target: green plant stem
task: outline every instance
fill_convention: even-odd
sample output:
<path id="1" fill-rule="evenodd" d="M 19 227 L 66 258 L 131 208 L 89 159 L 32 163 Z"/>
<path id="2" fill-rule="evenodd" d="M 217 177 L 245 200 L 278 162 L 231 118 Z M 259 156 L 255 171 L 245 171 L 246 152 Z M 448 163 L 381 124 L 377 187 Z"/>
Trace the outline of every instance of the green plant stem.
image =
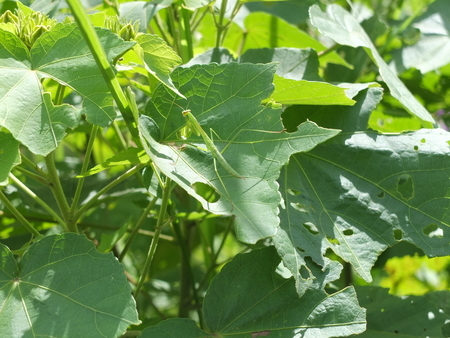
<path id="1" fill-rule="evenodd" d="M 34 170 L 41 176 L 46 178 L 47 180 L 48 176 L 47 173 L 46 173 L 38 166 L 24 155 L 22 153 L 21 155 L 21 159 L 22 163 L 26 165 Z"/>
<path id="2" fill-rule="evenodd" d="M 183 61 L 186 62 L 193 58 L 194 54 L 193 53 L 193 45 L 191 28 L 190 23 L 190 11 L 183 7 L 183 5 L 182 1 L 179 1 L 182 18 L 182 24 L 180 25 L 184 33 L 184 37 L 186 42 L 186 47 L 185 45 L 184 47 L 182 43 L 183 51 Z"/>
<path id="3" fill-rule="evenodd" d="M 173 227 L 177 239 L 180 246 L 182 258 L 182 267 L 183 275 L 187 274 L 186 278 L 182 278 L 182 285 L 183 283 L 189 284 L 192 290 L 192 296 L 194 300 L 201 328 L 205 327 L 204 326 L 203 316 L 197 290 L 195 286 L 195 280 L 194 276 L 190 262 L 190 251 L 187 245 L 180 227 L 179 222 L 174 222 Z M 181 297 L 181 302 L 180 307 L 184 307 L 184 298 L 186 297 Z M 183 310 L 180 309 L 180 314 L 183 314 Z M 180 288 L 183 289 L 183 287 Z"/>
<path id="4" fill-rule="evenodd" d="M 149 203 L 139 219 L 130 235 L 126 244 L 119 257 L 119 261 L 122 261 L 130 247 L 141 226 L 143 225 L 146 220 L 149 213 L 156 203 L 158 197 L 154 197 Z"/>
<path id="5" fill-rule="evenodd" d="M 16 177 L 11 173 L 10 172 L 9 176 L 14 183 L 27 194 L 37 203 L 43 207 L 54 219 L 57 222 L 62 226 L 65 227 L 66 225 L 65 221 L 46 203 L 40 198 L 31 190 L 23 183 Z"/>
<path id="6" fill-rule="evenodd" d="M 172 47 L 177 51 L 179 55 L 182 55 L 182 50 L 180 36 L 178 28 L 176 24 L 176 21 L 174 13 L 176 11 L 176 7 L 173 3 L 171 6 L 171 10 L 167 11 L 168 16 L 168 20 L 167 20 L 170 32 L 171 32 L 173 40 L 173 44 Z"/>
<path id="7" fill-rule="evenodd" d="M 126 141 L 122 134 L 118 125 L 115 120 L 112 124 L 114 130 L 118 138 L 123 149 L 124 150 L 126 150 L 128 146 Z"/>
<path id="8" fill-rule="evenodd" d="M 94 125 L 93 124 L 91 131 L 83 162 L 81 170 L 81 174 L 83 174 L 87 171 L 89 163 L 93 148 L 94 143 L 99 127 Z M 79 201 L 84 183 L 85 179 L 84 177 L 80 177 L 78 181 L 76 189 L 70 209 L 70 214 L 74 214 L 76 209 L 78 206 Z M 76 226 L 75 224 L 71 226 Z"/>
<path id="9" fill-rule="evenodd" d="M 45 160 L 50 184 L 50 188 L 55 198 L 61 213 L 65 222 L 63 225 L 68 227 L 69 231 L 78 232 L 76 228 L 71 228 L 69 225 L 70 212 L 70 208 L 63 190 L 59 177 L 55 164 L 53 153 L 51 153 L 45 157 Z"/>
<path id="10" fill-rule="evenodd" d="M 219 19 L 216 23 L 216 31 L 217 29 L 216 38 L 216 46 L 214 47 L 218 48 L 220 47 L 223 40 L 223 35 L 225 31 L 225 27 L 223 23 L 224 21 L 225 11 L 226 13 L 227 0 L 222 0 L 221 6 L 219 14 Z"/>
<path id="11" fill-rule="evenodd" d="M 0 190 L 0 199 L 10 211 L 18 221 L 24 225 L 24 227 L 36 237 L 40 237 L 40 234 L 24 217 L 14 206 L 3 193 L 4 192 Z"/>
<path id="12" fill-rule="evenodd" d="M 167 43 L 167 44 L 171 45 L 173 41 L 171 41 L 165 31 L 163 23 L 159 14 L 160 13 L 156 13 L 156 14 L 154 17 L 155 20 L 154 21 L 162 37 Z"/>
<path id="13" fill-rule="evenodd" d="M 102 74 L 121 113 L 134 141 L 139 146 L 141 146 L 137 130 L 133 123 L 133 116 L 127 100 L 122 90 L 119 82 L 109 61 L 92 24 L 85 10 L 79 0 L 67 0 L 67 2 L 91 51 L 96 62 Z"/>
<path id="14" fill-rule="evenodd" d="M 163 188 L 163 193 L 160 211 L 155 229 L 155 234 L 152 240 L 144 266 L 144 267 L 134 294 L 135 298 L 139 295 L 145 280 L 150 268 L 156 249 L 162 229 L 164 224 L 164 220 L 166 216 L 167 207 L 172 187 L 171 181 L 168 177 Z"/>
<path id="15" fill-rule="evenodd" d="M 147 165 L 145 164 L 138 164 L 127 171 L 112 181 L 100 190 L 90 199 L 85 204 L 81 206 L 73 216 L 73 222 L 77 222 L 82 216 L 99 198 L 102 195 L 126 179 L 130 177 Z"/>
<path id="16" fill-rule="evenodd" d="M 22 166 L 18 166 L 13 169 L 15 169 L 24 175 L 29 177 L 42 184 L 49 186 L 49 184 L 48 180 L 44 177 L 38 174 L 36 174 L 28 170 L 21 167 Z"/>

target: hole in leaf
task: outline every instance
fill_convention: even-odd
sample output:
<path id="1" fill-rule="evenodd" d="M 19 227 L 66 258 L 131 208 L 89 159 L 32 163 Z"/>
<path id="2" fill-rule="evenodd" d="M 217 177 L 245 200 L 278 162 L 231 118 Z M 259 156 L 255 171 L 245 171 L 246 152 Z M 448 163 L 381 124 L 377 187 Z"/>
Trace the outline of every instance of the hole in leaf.
<path id="1" fill-rule="evenodd" d="M 426 143 L 426 139 L 424 138 L 422 138 L 420 142 L 422 143 Z"/>
<path id="2" fill-rule="evenodd" d="M 394 232 L 394 239 L 398 241 L 402 240 L 403 236 L 403 234 L 402 230 L 398 229 L 395 229 Z"/>
<path id="3" fill-rule="evenodd" d="M 417 146 L 415 146 L 412 148 L 416 151 L 420 150 L 419 149 L 419 147 Z"/>
<path id="4" fill-rule="evenodd" d="M 319 233 L 319 232 L 317 228 L 313 223 L 309 222 L 305 222 L 304 224 L 303 222 L 303 226 L 313 235 L 318 235 Z"/>
<path id="5" fill-rule="evenodd" d="M 295 196 L 300 194 L 300 191 L 299 191 L 292 189 L 287 189 L 287 192 L 291 195 Z"/>
<path id="6" fill-rule="evenodd" d="M 305 250 L 304 250 L 297 246 L 297 250 L 303 253 L 305 253 Z"/>
<path id="7" fill-rule="evenodd" d="M 213 203 L 219 200 L 220 196 L 216 193 L 214 189 L 208 185 L 205 184 L 200 182 L 197 182 L 192 185 L 192 187 L 196 192 L 198 194 L 202 197 L 207 201 L 211 203 Z"/>
<path id="8" fill-rule="evenodd" d="M 343 233 L 344 235 L 349 236 L 353 235 L 354 231 L 351 229 L 347 229 L 343 231 Z"/>
<path id="9" fill-rule="evenodd" d="M 413 181 L 410 175 L 406 174 L 402 174 L 399 178 L 397 182 L 397 190 L 405 200 L 407 200 L 411 199 L 414 195 L 414 186 Z"/>
<path id="10" fill-rule="evenodd" d="M 381 312 L 385 312 L 385 309 L 383 308 L 379 311 Z"/>
<path id="11" fill-rule="evenodd" d="M 443 230 L 433 223 L 431 223 L 423 229 L 423 233 L 429 237 L 431 238 L 433 237 L 437 237 L 442 238 L 443 236 Z"/>
<path id="12" fill-rule="evenodd" d="M 329 242 L 333 244 L 340 245 L 340 243 L 338 239 L 329 237 L 330 236 L 326 236 Z"/>
<path id="13" fill-rule="evenodd" d="M 308 212 L 306 208 L 303 204 L 299 203 L 291 203 L 291 206 L 295 209 L 301 212 L 306 213 Z"/>
<path id="14" fill-rule="evenodd" d="M 384 191 L 380 191 L 377 195 L 378 198 L 384 198 L 385 196 L 385 195 Z"/>
<path id="15" fill-rule="evenodd" d="M 393 331 L 397 334 L 400 332 L 397 330 Z"/>
<path id="16" fill-rule="evenodd" d="M 299 273 L 300 273 L 301 277 L 305 279 L 309 279 L 311 276 L 310 277 L 310 272 L 308 270 L 305 266 L 301 266 Z"/>

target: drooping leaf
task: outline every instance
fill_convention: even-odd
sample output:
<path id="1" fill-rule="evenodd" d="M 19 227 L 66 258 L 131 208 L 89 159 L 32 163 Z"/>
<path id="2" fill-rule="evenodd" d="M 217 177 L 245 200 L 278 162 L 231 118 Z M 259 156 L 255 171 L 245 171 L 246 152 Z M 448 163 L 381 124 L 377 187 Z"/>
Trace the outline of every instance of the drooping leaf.
<path id="1" fill-rule="evenodd" d="M 364 30 L 354 17 L 340 6 L 336 5 L 328 5 L 326 12 L 322 12 L 318 5 L 313 5 L 310 9 L 310 15 L 312 24 L 319 29 L 322 34 L 331 38 L 340 44 L 356 47 L 363 47 L 367 49 L 379 69 L 380 74 L 383 78 L 390 90 L 393 97 L 399 100 L 407 109 L 412 114 L 419 118 L 428 126 L 434 122 L 434 120 L 428 111 L 422 106 L 385 62 Z"/>
<path id="2" fill-rule="evenodd" d="M 350 287 L 333 294 L 324 293 L 323 288 L 327 274 L 322 274 L 304 296 L 300 298 L 296 292 L 293 278 L 284 279 L 275 271 L 281 260 L 272 246 L 245 254 L 240 254 L 227 264 L 213 280 L 206 294 L 203 307 L 207 333 L 197 328 L 193 321 L 184 319 L 171 319 L 143 331 L 141 338 L 152 337 L 169 337 L 180 336 L 192 338 L 209 337 L 269 337 L 290 338 L 294 337 L 313 338 L 340 337 L 362 332 L 365 328 L 365 310 L 359 307 L 354 289 Z"/>
<path id="3" fill-rule="evenodd" d="M 94 175 L 102 171 L 116 166 L 125 165 L 130 165 L 142 163 L 146 163 L 150 160 L 148 156 L 145 151 L 137 148 L 130 147 L 125 151 L 114 156 L 110 158 L 104 162 L 90 169 L 86 172 L 76 177 L 85 177 L 89 176 Z"/>
<path id="4" fill-rule="evenodd" d="M 188 68 L 178 68 L 171 74 L 176 86 L 188 100 L 177 97 L 161 86 L 157 88 L 152 99 L 147 106 L 146 113 L 153 118 L 160 130 L 161 140 L 155 140 L 151 135 L 151 122 L 147 116 L 141 116 L 139 129 L 149 144 L 148 153 L 150 157 L 163 173 L 172 178 L 190 194 L 199 200 L 205 209 L 217 214 L 236 215 L 237 233 L 241 241 L 253 243 L 260 239 L 275 234 L 278 223 L 278 208 L 280 197 L 275 180 L 279 175 L 281 166 L 285 164 L 292 153 L 309 150 L 319 143 L 337 134 L 337 130 L 322 129 L 312 122 L 304 122 L 295 132 L 289 133 L 285 132 L 281 123 L 279 106 L 274 104 L 260 105 L 261 101 L 269 96 L 273 89 L 272 78 L 275 71 L 276 64 L 260 65 L 230 63 L 222 65 L 201 65 Z M 182 111 L 190 109 L 206 133 L 210 134 L 215 144 L 231 167 L 245 178 L 231 176 L 207 148 L 202 137 L 191 134 L 186 141 L 180 137 L 181 130 L 186 124 Z M 197 181 L 210 185 L 222 196 L 220 200 L 214 203 L 207 202 L 193 190 L 191 185 Z M 187 141 L 197 146 L 186 145 Z"/>
<path id="5" fill-rule="evenodd" d="M 18 263 L 9 249 L 0 243 L 1 260 L 0 277 L 0 331 L 6 337 L 34 337 L 38 336 L 67 337 L 84 336 L 119 337 L 130 324 L 138 324 L 137 312 L 131 293 L 131 289 L 125 277 L 123 268 L 112 254 L 99 254 L 92 243 L 82 236 L 71 233 L 47 236 L 30 247 Z"/>
<path id="6" fill-rule="evenodd" d="M 277 247 L 281 247 L 285 264 L 294 274 L 304 266 L 304 257 L 310 257 L 318 264 L 325 267 L 324 254 L 328 248 L 352 264 L 356 271 L 369 283 L 372 279 L 370 271 L 379 254 L 402 239 L 412 243 L 430 256 L 449 255 L 450 219 L 445 211 L 449 206 L 448 195 L 449 183 L 447 177 L 450 166 L 448 159 L 450 134 L 442 130 L 425 130 L 395 135 L 382 135 L 372 131 L 366 131 L 368 116 L 381 98 L 380 88 L 371 88 L 366 92 L 360 93 L 356 99 L 358 103 L 352 108 L 322 109 L 306 117 L 325 127 L 342 129 L 343 133 L 307 152 L 294 155 L 279 180 L 286 208 L 281 211 L 281 228 L 274 240 Z M 299 283 L 306 278 L 298 275 Z"/>
<path id="7" fill-rule="evenodd" d="M 356 336 L 363 338 L 375 338 L 373 337 L 385 338 L 399 336 L 408 338 L 419 337 L 445 337 L 442 333 L 442 327 L 446 321 L 450 319 L 449 315 L 444 313 L 435 303 L 430 301 L 431 295 L 423 296 L 409 296 L 401 298 L 388 294 L 388 289 L 366 286 L 356 288 L 359 302 L 363 307 L 367 309 L 367 330 L 361 334 Z M 448 300 L 448 291 L 445 296 Z M 441 291 L 439 296 L 444 296 Z"/>
<path id="8" fill-rule="evenodd" d="M 19 151 L 19 142 L 13 138 L 11 134 L 0 131 L 0 186 L 8 184 L 8 176 L 12 168 L 17 165 L 21 162 Z"/>
<path id="9" fill-rule="evenodd" d="M 0 93 L 0 124 L 7 128 L 16 139 L 26 146 L 35 154 L 46 155 L 56 148 L 65 135 L 65 129 L 77 127 L 80 117 L 80 113 L 85 113 L 89 122 L 102 126 L 108 125 L 116 116 L 107 86 L 78 29 L 76 24 L 57 24 L 53 29 L 41 35 L 35 43 L 29 52 L 23 43 L 12 33 L 0 30 L 0 79 L 2 86 Z M 83 109 L 80 111 L 69 105 L 54 106 L 48 93 L 44 92 L 41 81 L 44 77 L 50 77 L 62 84 L 76 90 L 83 100 Z M 100 28 L 97 32 L 110 60 L 119 55 L 131 47 L 133 43 L 123 41 L 109 31 Z"/>

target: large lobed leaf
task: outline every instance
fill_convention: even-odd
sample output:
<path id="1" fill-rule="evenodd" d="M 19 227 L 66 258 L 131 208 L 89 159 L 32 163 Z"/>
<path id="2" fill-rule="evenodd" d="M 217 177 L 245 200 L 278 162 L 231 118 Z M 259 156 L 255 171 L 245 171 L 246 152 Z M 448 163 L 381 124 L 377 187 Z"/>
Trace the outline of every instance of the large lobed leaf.
<path id="1" fill-rule="evenodd" d="M 171 178 L 202 203 L 204 208 L 216 214 L 236 215 L 236 229 L 240 240 L 253 243 L 262 238 L 274 235 L 279 222 L 277 214 L 280 201 L 278 186 L 275 182 L 279 175 L 280 169 L 293 153 L 310 150 L 317 144 L 324 141 L 337 134 L 337 130 L 324 129 L 311 122 L 304 122 L 295 132 L 289 133 L 284 130 L 280 116 L 281 110 L 279 106 L 271 103 L 264 106 L 260 104 L 273 90 L 272 79 L 276 68 L 275 64 L 262 65 L 229 63 L 222 65 L 198 65 L 187 68 L 178 68 L 172 74 L 172 79 L 186 99 L 181 98 L 162 85 L 157 88 L 152 99 L 147 106 L 146 112 L 156 123 L 159 128 L 146 115 L 140 118 L 140 131 L 149 143 L 148 154 L 163 173 Z M 227 172 L 207 149 L 201 136 L 191 135 L 186 141 L 180 138 L 179 133 L 186 123 L 182 113 L 186 109 L 190 109 L 204 129 L 210 135 L 226 160 L 243 178 L 234 177 Z M 216 203 L 210 203 L 197 194 L 192 186 L 196 181 L 211 185 L 222 197 Z"/>
<path id="2" fill-rule="evenodd" d="M 308 152 L 294 155 L 283 172 L 279 182 L 286 208 L 281 211 L 281 228 L 274 239 L 278 250 L 287 266 L 298 279 L 299 292 L 302 284 L 309 279 L 298 275 L 297 271 L 305 267 L 305 258 L 310 257 L 318 264 L 325 267 L 329 264 L 323 255 L 330 249 L 347 261 L 351 263 L 357 272 L 369 283 L 372 279 L 370 271 L 379 254 L 387 248 L 402 240 L 412 243 L 423 250 L 429 256 L 449 255 L 450 225 L 448 192 L 450 188 L 448 177 L 450 173 L 449 146 L 450 135 L 447 131 L 426 129 L 415 132 L 393 135 L 384 135 L 371 131 L 365 131 L 369 115 L 381 98 L 380 88 L 371 88 L 357 96 L 358 103 L 353 107 L 336 109 L 329 108 L 315 109 L 305 116 L 323 126 L 330 128 L 339 128 L 344 131 L 339 135 Z"/>
<path id="3" fill-rule="evenodd" d="M 46 155 L 56 148 L 65 135 L 65 129 L 77 127 L 81 114 L 86 114 L 88 122 L 101 126 L 106 126 L 115 119 L 116 114 L 113 107 L 113 99 L 103 78 L 76 24 L 57 24 L 53 29 L 41 35 L 29 52 L 26 47 L 16 36 L 9 32 L 0 29 L 0 81 L 2 85 L 0 92 L 0 125 L 6 127 L 16 139 L 26 146 L 35 154 Z M 76 90 L 82 98 L 83 109 L 80 111 L 69 105 L 54 106 L 49 93 L 45 93 L 41 83 L 41 79 L 49 77 L 62 84 Z M 108 30 L 104 29 L 97 29 L 97 33 L 109 59 L 112 60 L 132 47 L 133 43 L 124 41 Z"/>
<path id="4" fill-rule="evenodd" d="M 134 300 L 131 295 L 131 289 L 125 277 L 123 268 L 111 253 L 102 255 L 95 249 L 94 244 L 83 236 L 68 233 L 61 235 L 51 235 L 32 245 L 18 263 L 7 246 L 0 244 L 0 331 L 4 337 L 34 337 L 38 336 L 55 337 L 119 337 L 130 324 L 139 324 Z"/>
<path id="5" fill-rule="evenodd" d="M 192 320 L 181 319 L 167 320 L 143 331 L 140 337 L 168 337 L 182 336 L 188 338 L 213 337 L 265 337 L 290 338 L 294 337 L 313 338 L 340 337 L 358 333 L 365 331 L 365 310 L 359 306 L 354 289 L 349 287 L 333 294 L 328 294 L 323 291 L 323 287 L 331 277 L 326 273 L 317 272 L 318 278 L 301 299 L 296 292 L 293 278 L 282 278 L 276 271 L 281 260 L 272 246 L 244 254 L 240 254 L 233 258 L 213 280 L 206 294 L 203 307 L 205 322 L 208 328 L 205 332 L 197 328 Z M 332 274 L 335 279 L 339 276 Z"/>

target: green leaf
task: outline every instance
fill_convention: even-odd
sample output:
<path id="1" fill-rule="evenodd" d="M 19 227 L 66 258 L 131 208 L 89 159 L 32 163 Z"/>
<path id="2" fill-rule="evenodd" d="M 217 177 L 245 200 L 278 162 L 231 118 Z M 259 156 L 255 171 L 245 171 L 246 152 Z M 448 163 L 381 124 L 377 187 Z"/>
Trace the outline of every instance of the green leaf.
<path id="1" fill-rule="evenodd" d="M 357 287 L 357 293 L 360 304 L 367 309 L 367 331 L 357 336 L 363 338 L 385 338 L 397 336 L 406 337 L 444 337 L 441 330 L 444 323 L 450 319 L 449 315 L 444 313 L 432 300 L 433 293 L 425 296 L 416 296 L 398 297 L 388 294 L 388 289 L 367 286 L 363 287 Z M 448 292 L 439 292 L 440 297 L 445 296 L 448 300 Z"/>
<path id="2" fill-rule="evenodd" d="M 274 80 L 275 90 L 269 98 L 283 104 L 328 105 L 352 105 L 356 102 L 346 96 L 345 89 L 323 82 L 316 82 L 301 80 L 299 81 L 285 78 L 275 75 Z"/>
<path id="3" fill-rule="evenodd" d="M 113 232 L 107 233 L 102 233 L 100 243 L 97 248 L 98 251 L 104 253 L 111 251 L 111 250 L 118 241 L 124 236 L 127 231 L 129 224 L 129 222 L 125 222 L 118 230 Z"/>
<path id="4" fill-rule="evenodd" d="M 35 154 L 46 155 L 56 148 L 65 135 L 65 129 L 77 127 L 80 117 L 80 113 L 85 113 L 89 122 L 102 126 L 106 126 L 113 121 L 116 115 L 112 105 L 113 101 L 106 84 L 84 41 L 82 36 L 75 24 L 68 25 L 58 24 L 50 31 L 41 35 L 29 52 L 19 39 L 11 33 L 0 30 L 0 79 L 2 86 L 0 93 L 0 125 L 6 127 L 16 139 L 26 146 Z M 71 87 L 79 93 L 83 100 L 83 109 L 80 111 L 69 105 L 53 106 L 49 93 L 45 93 L 41 81 L 45 77 L 50 77 L 62 84 Z M 97 30 L 108 56 L 111 60 L 131 47 L 132 43 L 125 42 L 109 31 L 104 30 Z"/>
<path id="5" fill-rule="evenodd" d="M 216 214 L 226 215 L 235 214 L 238 238 L 245 242 L 253 243 L 262 238 L 274 235 L 278 225 L 278 208 L 280 197 L 275 179 L 279 176 L 280 169 L 288 160 L 291 154 L 307 150 L 337 134 L 337 130 L 322 129 L 312 122 L 305 122 L 293 133 L 284 132 L 280 117 L 281 110 L 278 105 L 270 104 L 262 106 L 261 101 L 269 96 L 273 89 L 272 78 L 275 71 L 276 64 L 259 65 L 230 63 L 222 65 L 201 65 L 188 68 L 178 68 L 171 74 L 176 86 L 188 100 L 177 97 L 161 85 L 156 89 L 152 101 L 147 105 L 146 112 L 159 126 L 161 135 L 160 144 L 151 135 L 152 122 L 146 115 L 140 118 L 140 131 L 148 143 L 147 152 L 158 168 L 201 202 L 204 208 Z M 202 137 L 191 134 L 187 141 L 180 138 L 179 133 L 187 122 L 181 113 L 186 109 L 190 109 L 204 130 L 209 135 L 226 160 L 244 179 L 236 178 L 227 172 L 207 149 Z M 216 203 L 210 203 L 197 194 L 191 186 L 196 182 L 204 183 L 213 187 L 222 197 Z"/>
<path id="6" fill-rule="evenodd" d="M 416 116 L 422 120 L 425 125 L 429 126 L 434 120 L 427 110 L 423 107 L 394 73 L 385 62 L 364 30 L 353 16 L 341 7 L 337 5 L 328 5 L 326 13 L 322 11 L 317 5 L 313 5 L 310 9 L 310 15 L 312 24 L 319 29 L 322 34 L 331 38 L 340 44 L 356 47 L 360 46 L 368 49 L 371 57 L 379 68 L 380 74 L 390 90 L 393 97 L 399 100 L 411 114 Z"/>
<path id="7" fill-rule="evenodd" d="M 244 22 L 246 30 L 246 34 L 244 50 L 262 48 L 288 47 L 301 48 L 312 48 L 319 52 L 325 50 L 325 46 L 315 39 L 295 26 L 288 23 L 284 20 L 270 14 L 258 12 L 259 13 L 252 13 L 245 18 Z M 320 58 L 323 63 L 330 62 L 352 67 L 348 63 L 335 52 L 330 52 Z"/>
<path id="8" fill-rule="evenodd" d="M 138 45 L 134 47 L 134 50 L 141 59 L 144 64 L 146 70 L 154 76 L 161 82 L 176 93 L 182 97 L 177 88 L 173 84 L 170 75 L 171 70 L 182 63 L 182 59 L 174 51 L 165 41 L 156 35 L 148 34 L 141 34 L 137 38 Z"/>
<path id="9" fill-rule="evenodd" d="M 82 236 L 71 233 L 47 236 L 30 247 L 18 263 L 8 248 L 0 243 L 1 260 L 0 277 L 0 332 L 7 337 L 30 337 L 43 336 L 62 337 L 119 337 L 129 325 L 139 323 L 134 301 L 131 295 L 131 289 L 125 277 L 123 268 L 112 254 L 101 254 L 97 252 L 92 242 Z"/>
<path id="10" fill-rule="evenodd" d="M 139 30 L 143 32 L 146 31 L 150 21 L 157 12 L 169 6 L 173 3 L 173 0 L 163 0 L 161 1 L 132 1 L 121 3 L 119 8 L 120 18 L 128 22 L 130 21 L 134 22 L 139 21 Z"/>
<path id="11" fill-rule="evenodd" d="M 407 46 L 393 53 L 393 60 L 392 64 L 399 73 L 410 68 L 415 68 L 421 71 L 423 74 L 440 68 L 450 63 L 450 35 L 447 26 L 450 19 L 450 9 L 446 0 L 438 0 L 431 4 L 427 12 L 417 19 L 413 26 L 421 31 L 422 35 L 418 42 L 411 46 Z"/>
<path id="12" fill-rule="evenodd" d="M 243 254 L 236 255 L 231 262 L 225 265 L 221 271 L 213 280 L 206 294 L 203 306 L 204 318 L 209 334 L 197 328 L 193 321 L 184 319 L 170 319 L 143 331 L 141 338 L 152 337 L 171 337 L 180 336 L 192 338 L 209 337 L 259 337 L 272 336 L 282 338 L 289 338 L 300 336 L 306 338 L 340 337 L 363 332 L 365 328 L 365 310 L 359 306 L 354 289 L 350 287 L 332 294 L 324 293 L 323 288 L 326 274 L 323 274 L 301 299 L 296 292 L 293 278 L 285 279 L 276 272 L 280 259 L 272 246 Z"/>
<path id="13" fill-rule="evenodd" d="M 6 185 L 8 182 L 8 176 L 13 167 L 21 163 L 20 155 L 19 150 L 19 142 L 14 139 L 10 133 L 0 132 L 0 186 Z"/>
<path id="14" fill-rule="evenodd" d="M 358 274 L 368 282 L 372 280 L 370 271 L 379 254 L 402 239 L 412 243 L 430 256 L 449 255 L 450 219 L 445 210 L 449 208 L 448 192 L 450 184 L 447 178 L 449 174 L 449 133 L 442 130 L 425 130 L 395 135 L 383 135 L 370 131 L 366 131 L 368 116 L 382 97 L 380 88 L 372 88 L 357 95 L 357 104 L 353 107 L 323 109 L 305 117 L 329 128 L 341 128 L 343 133 L 307 152 L 294 155 L 283 172 L 279 181 L 286 208 L 280 214 L 281 228 L 274 240 L 286 265 L 294 274 L 305 265 L 304 258 L 310 257 L 319 265 L 325 266 L 324 253 L 329 248 L 346 261 L 351 263 Z M 299 283 L 305 278 L 298 276 Z"/>
<path id="15" fill-rule="evenodd" d="M 299 49 L 297 48 L 262 48 L 260 49 L 249 49 L 239 57 L 238 62 L 243 63 L 247 62 L 254 63 L 262 63 L 279 62 L 276 73 L 276 74 L 286 79 L 316 81 L 322 80 L 318 74 L 319 68 L 319 63 L 316 51 L 310 48 Z"/>
<path id="16" fill-rule="evenodd" d="M 135 165 L 141 163 L 146 163 L 150 160 L 145 151 L 137 148 L 130 147 L 125 151 L 113 156 L 104 162 L 90 169 L 86 172 L 81 175 L 76 176 L 77 178 L 90 176 L 98 173 L 102 171 L 116 166 L 125 165 Z"/>

